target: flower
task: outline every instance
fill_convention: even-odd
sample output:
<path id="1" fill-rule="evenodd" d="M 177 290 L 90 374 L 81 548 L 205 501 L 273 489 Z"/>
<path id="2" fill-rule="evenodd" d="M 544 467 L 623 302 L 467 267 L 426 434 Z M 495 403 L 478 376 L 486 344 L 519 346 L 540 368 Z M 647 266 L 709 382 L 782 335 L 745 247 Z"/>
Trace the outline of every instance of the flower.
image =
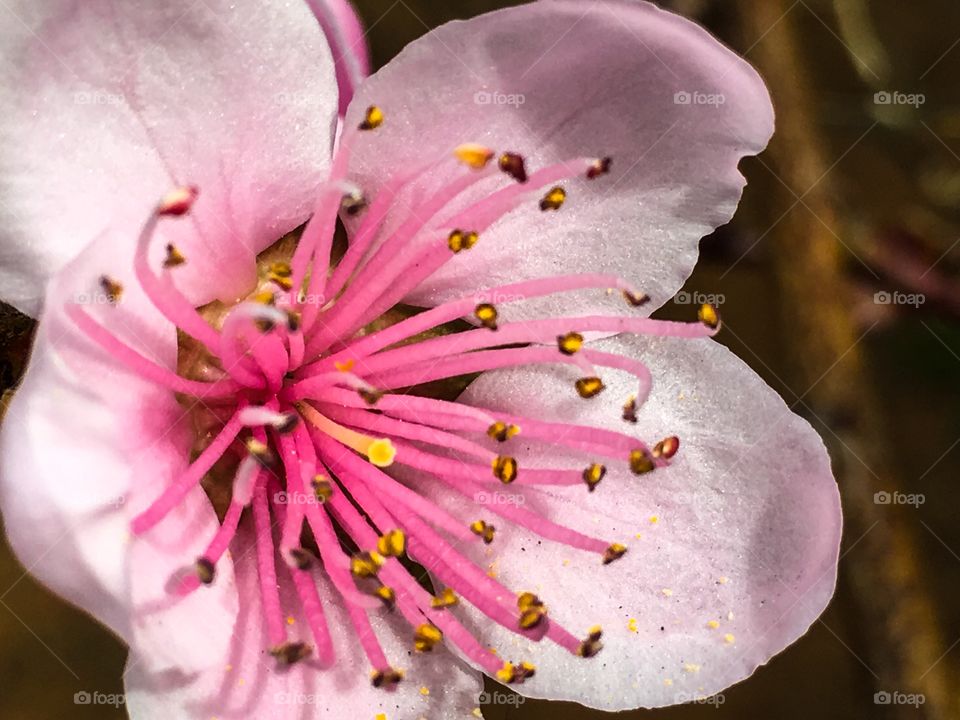
<path id="1" fill-rule="evenodd" d="M 14 551 L 39 579 L 113 628 L 130 646 L 126 699 L 132 717 L 285 717 L 316 703 L 319 715 L 461 718 L 477 703 L 478 669 L 530 696 L 565 699 L 611 710 L 679 703 L 738 682 L 804 632 L 833 594 L 840 531 L 839 498 L 822 442 L 742 361 L 708 338 L 720 328 L 717 308 L 705 304 L 690 324 L 651 320 L 646 314 L 675 293 L 695 263 L 699 238 L 732 215 L 744 183 L 735 164 L 763 148 L 773 128 L 769 97 L 756 73 L 697 26 L 647 4 L 622 0 L 539 2 L 436 28 L 356 88 L 335 147 L 337 97 L 332 56 L 306 5 L 215 0 L 149 5 L 50 0 L 14 6 L 22 21 L 3 41 L 14 65 L 2 77 L 12 154 L 2 173 L 4 295 L 28 311 L 43 307 L 30 367 L 7 414 L 0 439 L 0 505 Z M 425 382 L 482 373 L 456 401 L 427 394 Z M 338 215 L 348 230 L 345 249 L 335 242 Z M 407 557 L 430 571 L 429 591 Z M 281 238 L 307 220 L 297 243 Z"/>

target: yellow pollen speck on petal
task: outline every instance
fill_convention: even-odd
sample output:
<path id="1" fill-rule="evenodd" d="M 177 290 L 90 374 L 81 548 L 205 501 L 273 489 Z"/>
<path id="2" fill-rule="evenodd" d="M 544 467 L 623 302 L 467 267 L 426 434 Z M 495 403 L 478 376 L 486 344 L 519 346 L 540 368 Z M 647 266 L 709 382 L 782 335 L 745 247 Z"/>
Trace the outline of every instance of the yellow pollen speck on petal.
<path id="1" fill-rule="evenodd" d="M 474 169 L 481 169 L 487 165 L 496 153 L 491 149 L 485 146 L 475 143 L 464 143 L 454 149 L 454 156 L 461 162 Z"/>
<path id="2" fill-rule="evenodd" d="M 735 636 L 732 634 L 728 633 L 724 635 L 724 639 L 725 643 L 729 644 L 733 644 L 735 641 Z"/>
<path id="3" fill-rule="evenodd" d="M 387 717 L 385 713 L 379 713 L 375 716 L 375 720 L 387 720 Z"/>
<path id="4" fill-rule="evenodd" d="M 635 539 L 639 540 L 642 539 L 642 533 L 636 533 L 635 538 Z"/>
<path id="5" fill-rule="evenodd" d="M 338 371 L 343 372 L 350 372 L 355 365 L 355 359 L 349 359 L 343 362 L 335 361 L 334 365 Z"/>
<path id="6" fill-rule="evenodd" d="M 651 524 L 657 524 L 659 521 L 659 517 L 655 515 L 652 515 L 649 520 Z"/>
<path id="7" fill-rule="evenodd" d="M 635 618 L 630 618 L 627 624 L 627 627 L 630 632 L 637 633 L 638 629 L 637 622 Z"/>
<path id="8" fill-rule="evenodd" d="M 287 624 L 291 626 L 295 624 L 295 618 L 289 615 L 286 619 Z"/>
<path id="9" fill-rule="evenodd" d="M 701 666 L 697 664 L 691 663 L 684 663 L 684 671 L 688 673 L 694 674 L 699 672 Z"/>
<path id="10" fill-rule="evenodd" d="M 721 576 L 718 580 L 717 582 L 722 585 L 727 584 L 728 580 L 729 579 L 725 576 Z"/>
<path id="11" fill-rule="evenodd" d="M 707 627 L 711 629 L 715 629 L 719 628 L 720 624 L 717 620 L 709 620 L 707 623 Z"/>
<path id="12" fill-rule="evenodd" d="M 421 686 L 420 690 L 419 691 L 422 696 L 429 696 L 430 692 L 429 690 L 430 689 L 425 686 Z"/>
<path id="13" fill-rule="evenodd" d="M 245 679 L 242 678 L 238 680 L 238 686 L 244 686 L 246 683 Z"/>
<path id="14" fill-rule="evenodd" d="M 666 597 L 672 597 L 673 593 L 672 589 L 666 588 L 665 588 L 661 590 L 662 594 Z"/>
<path id="15" fill-rule="evenodd" d="M 482 710 L 478 707 L 473 708 L 473 709 L 471 714 L 475 717 L 481 719 L 479 720 L 483 720 Z"/>
<path id="16" fill-rule="evenodd" d="M 663 684 L 667 687 L 669 687 L 673 685 L 673 680 L 669 678 L 665 678 L 667 679 L 664 679 Z"/>

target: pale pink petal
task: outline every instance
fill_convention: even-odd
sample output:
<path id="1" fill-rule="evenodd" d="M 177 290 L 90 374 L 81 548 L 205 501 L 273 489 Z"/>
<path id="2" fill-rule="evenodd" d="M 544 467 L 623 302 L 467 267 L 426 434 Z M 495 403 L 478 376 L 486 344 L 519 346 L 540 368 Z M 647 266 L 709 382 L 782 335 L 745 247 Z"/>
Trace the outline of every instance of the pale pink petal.
<path id="1" fill-rule="evenodd" d="M 266 4 L 249 0 L 174 1 L 136 4 L 117 0 L 18 0 L 0 6 L 0 46 L 7 61 L 0 72 L 0 99 L 5 109 L 0 123 L 5 149 L 0 174 L 0 265 L 3 269 L 0 296 L 23 310 L 36 315 L 46 280 L 95 236 L 106 234 L 116 243 L 131 243 L 154 202 L 172 186 L 197 184 L 209 202 L 167 236 L 189 257 L 179 280 L 196 305 L 218 297 L 232 298 L 253 283 L 252 255 L 306 219 L 328 162 L 338 99 L 330 51 L 306 4 L 295 2 Z"/>
<path id="2" fill-rule="evenodd" d="M 336 69 L 336 74 L 339 91 L 339 113 L 344 114 L 358 86 L 370 74 L 370 60 L 365 31 L 356 11 L 348 0 L 306 0 L 316 15 L 331 47 Z"/>
<path id="3" fill-rule="evenodd" d="M 79 301 L 84 309 L 145 356 L 168 368 L 176 367 L 176 334 L 173 326 L 158 316 L 139 290 L 129 268 L 132 246 L 118 255 L 110 242 L 94 241 L 51 282 L 28 370 L 0 426 L 0 502 L 6 533 L 21 563 L 39 580 L 110 627 L 150 660 L 151 667 L 201 668 L 223 651 L 230 636 L 238 604 L 230 565 L 222 562 L 217 584 L 178 602 L 171 602 L 167 590 L 172 578 L 199 556 L 219 524 L 207 498 L 199 486 L 154 530 L 135 540 L 129 532 L 130 520 L 187 466 L 193 434 L 186 411 L 170 392 L 134 376 L 83 337 L 63 314 L 63 303 Z M 125 286 L 120 305 L 108 305 L 96 281 L 106 271 Z M 203 628 L 204 643 L 196 643 L 197 627 Z"/>
<path id="4" fill-rule="evenodd" d="M 732 217 L 745 181 L 736 168 L 741 157 L 762 151 L 773 129 L 773 114 L 767 91 L 755 70 L 695 24 L 644 2 L 628 0 L 544 0 L 441 26 L 411 44 L 364 83 L 348 111 L 347 126 L 359 122 L 367 105 L 379 105 L 387 116 L 384 125 L 357 146 L 354 167 L 363 188 L 379 188 L 394 171 L 417 168 L 428 150 L 441 154 L 464 142 L 479 142 L 496 150 L 526 154 L 529 170 L 570 158 L 613 156 L 611 174 L 591 182 L 581 179 L 567 183 L 568 201 L 558 212 L 542 213 L 537 205 L 543 190 L 484 235 L 475 249 L 457 256 L 410 298 L 415 303 L 435 303 L 474 287 L 494 285 L 543 275 L 586 270 L 620 273 L 652 297 L 651 308 L 661 304 L 680 287 L 696 262 L 699 239 Z M 562 309 L 546 299 L 530 305 L 541 311 Z M 431 183 L 449 181 L 450 172 L 430 172 Z M 414 196 L 402 196 L 397 215 L 404 213 Z M 690 104 L 680 104 L 684 93 L 699 93 Z M 723 104 L 705 104 L 708 96 L 722 96 Z M 584 308 L 604 302 L 583 296 Z"/>
<path id="5" fill-rule="evenodd" d="M 347 615 L 324 573 L 314 572 L 319 594 L 333 638 L 336 661 L 332 668 L 318 667 L 310 658 L 282 671 L 266 651 L 270 645 L 262 621 L 254 550 L 247 533 L 241 532 L 232 548 L 241 603 L 234 642 L 218 668 L 196 676 L 144 673 L 136 655 L 132 656 L 125 676 L 127 705 L 131 720 L 157 720 L 216 717 L 220 720 L 328 718 L 374 719 L 380 712 L 392 720 L 427 718 L 470 718 L 483 684 L 480 676 L 440 647 L 429 654 L 412 653 L 412 630 L 395 612 L 375 611 L 370 621 L 388 657 L 407 674 L 394 692 L 371 687 L 370 667 L 352 633 Z M 290 641 L 313 642 L 285 567 L 277 568 L 282 601 L 289 612 L 288 629 Z"/>
<path id="6" fill-rule="evenodd" d="M 462 397 L 471 404 L 535 417 L 620 430 L 652 443 L 676 433 L 681 447 L 671 466 L 640 477 L 607 460 L 608 474 L 592 494 L 584 486 L 530 490 L 518 485 L 491 489 L 561 524 L 630 548 L 624 557 L 605 567 L 598 556 L 549 542 L 494 516 L 498 534 L 494 543 L 474 556 L 484 566 L 494 568 L 501 583 L 513 589 L 534 591 L 547 603 L 550 616 L 583 637 L 592 625 L 602 626 L 604 649 L 592 659 L 575 657 L 550 642 L 532 643 L 481 620 L 481 641 L 498 648 L 502 657 L 534 662 L 537 676 L 517 688 L 524 695 L 574 701 L 606 710 L 663 706 L 709 696 L 742 679 L 803 634 L 828 603 L 835 586 L 841 523 L 838 491 L 823 444 L 808 423 L 796 415 L 736 356 L 712 340 L 613 338 L 594 345 L 644 360 L 654 375 L 653 393 L 633 426 L 621 420 L 621 404 L 635 389 L 635 382 L 618 372 L 603 373 L 606 391 L 585 402 L 571 388 L 577 373 L 524 368 L 483 374 Z M 511 447 L 521 466 L 559 466 L 557 450 L 523 441 L 522 431 Z M 448 509 L 463 512 L 463 499 L 447 498 Z M 420 480 L 417 486 L 436 496 L 435 484 Z M 604 460 L 578 455 L 580 465 Z"/>

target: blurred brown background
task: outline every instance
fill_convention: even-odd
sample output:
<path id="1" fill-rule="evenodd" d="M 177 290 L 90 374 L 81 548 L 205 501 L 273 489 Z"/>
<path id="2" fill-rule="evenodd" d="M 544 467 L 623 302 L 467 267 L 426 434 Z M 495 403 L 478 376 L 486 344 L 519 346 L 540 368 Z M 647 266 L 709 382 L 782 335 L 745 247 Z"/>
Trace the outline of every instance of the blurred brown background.
<path id="1" fill-rule="evenodd" d="M 720 337 L 819 429 L 830 447 L 844 497 L 846 527 L 838 596 L 805 638 L 711 704 L 623 714 L 623 718 L 960 718 L 960 523 L 958 519 L 960 452 L 960 87 L 960 5 L 953 0 L 676 0 L 669 5 L 704 24 L 759 68 L 771 89 L 778 114 L 778 132 L 768 152 L 743 164 L 750 182 L 736 220 L 703 243 L 703 258 L 686 291 L 723 294 L 725 330 Z M 27 576 L 4 546 L 0 546 L 0 719 L 124 718 L 124 711 L 73 704 L 78 690 L 122 693 L 123 648 L 93 621 L 50 595 Z M 378 67 L 411 40 L 445 21 L 516 3 L 487 0 L 358 0 Z M 0 314 L 0 381 L 5 389 L 16 383 L 29 345 L 31 323 L 6 311 Z M 528 701 L 522 704 L 484 707 L 487 718 L 605 718 L 573 705 Z M 875 692 L 922 693 L 922 706 L 877 704 Z M 876 492 L 923 494 L 920 506 L 877 503 Z M 661 314 L 683 316 L 689 309 L 675 304 Z"/>

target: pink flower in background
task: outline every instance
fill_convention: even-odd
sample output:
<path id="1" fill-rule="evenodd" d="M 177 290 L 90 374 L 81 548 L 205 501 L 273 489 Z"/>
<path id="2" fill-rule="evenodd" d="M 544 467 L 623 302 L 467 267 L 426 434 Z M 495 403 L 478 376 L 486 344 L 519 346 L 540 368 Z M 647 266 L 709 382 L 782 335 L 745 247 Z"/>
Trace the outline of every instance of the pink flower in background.
<path id="1" fill-rule="evenodd" d="M 710 337 L 720 327 L 715 307 L 705 305 L 691 324 L 651 320 L 647 313 L 672 298 L 694 266 L 699 238 L 732 217 L 744 183 L 736 163 L 764 147 L 773 129 L 769 97 L 755 72 L 698 26 L 642 2 L 549 0 L 440 26 L 359 85 L 365 62 L 342 51 L 356 46 L 357 29 L 320 3 L 178 2 L 145 5 L 47 0 L 13 5 L 19 22 L 4 26 L 3 129 L 10 150 L 0 172 L 3 296 L 40 319 L 32 361 L 2 426 L 0 494 L 7 533 L 21 560 L 39 579 L 104 622 L 128 643 L 127 702 L 132 718 L 464 717 L 476 706 L 482 671 L 533 697 L 562 699 L 611 710 L 685 702 L 736 683 L 805 632 L 833 595 L 840 530 L 838 494 L 822 442 L 751 370 Z M 455 402 L 437 398 L 424 383 L 481 373 Z M 350 101 L 336 146 L 337 72 Z M 277 240 L 307 221 L 296 247 Z M 335 49 L 333 56 L 307 5 L 317 11 Z M 334 240 L 339 216 L 347 229 L 344 249 Z"/>

